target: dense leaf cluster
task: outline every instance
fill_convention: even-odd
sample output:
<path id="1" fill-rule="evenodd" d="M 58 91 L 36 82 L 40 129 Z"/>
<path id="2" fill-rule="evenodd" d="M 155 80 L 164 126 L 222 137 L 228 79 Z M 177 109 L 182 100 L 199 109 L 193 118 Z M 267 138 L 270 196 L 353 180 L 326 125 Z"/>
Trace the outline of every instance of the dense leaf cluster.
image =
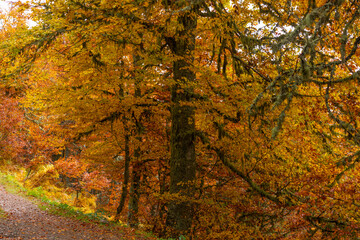
<path id="1" fill-rule="evenodd" d="M 0 124 L 8 118 L 8 110 L 18 118 L 0 126 L 0 147 L 4 148 L 20 136 L 25 143 L 19 146 L 29 170 L 28 179 L 41 165 L 51 164 L 62 182 L 52 182 L 79 194 L 98 194 L 98 207 L 133 227 L 143 227 L 161 236 L 186 236 L 196 239 L 309 239 L 358 238 L 360 220 L 357 209 L 360 203 L 357 185 L 360 178 L 358 171 L 360 134 L 359 129 L 359 46 L 360 3 L 355 0 L 281 0 L 273 1 L 253 0 L 231 1 L 203 0 L 175 1 L 117 0 L 56 0 L 17 4 L 4 19 L 1 49 L 1 90 L 16 89 L 19 95 L 16 99 L 10 94 L 2 94 Z M 37 23 L 29 28 L 26 22 L 28 18 Z M 32 128 L 24 129 L 22 124 L 28 124 Z"/>

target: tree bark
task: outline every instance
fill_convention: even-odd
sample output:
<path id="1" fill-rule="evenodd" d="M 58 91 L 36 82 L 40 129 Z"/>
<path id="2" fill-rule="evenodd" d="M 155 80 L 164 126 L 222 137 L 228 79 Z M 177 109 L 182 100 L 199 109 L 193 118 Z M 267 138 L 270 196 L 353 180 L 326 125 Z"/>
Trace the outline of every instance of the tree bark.
<path id="1" fill-rule="evenodd" d="M 132 181 L 130 189 L 130 195 L 128 211 L 128 225 L 133 228 L 137 228 L 139 223 L 138 218 L 138 207 L 140 195 L 140 190 L 141 170 L 141 166 L 142 164 L 138 162 L 134 164 L 132 174 Z"/>
<path id="2" fill-rule="evenodd" d="M 130 157 L 129 142 L 130 138 L 129 134 L 126 133 L 125 136 L 125 159 L 124 174 L 124 178 L 122 186 L 122 192 L 119 205 L 118 204 L 117 210 L 114 221 L 117 222 L 119 221 L 120 217 L 120 215 L 124 207 L 128 191 L 129 171 L 130 162 L 131 158 Z M 126 117 L 124 115 L 123 120 L 123 121 L 125 132 L 128 132 L 127 121 Z"/>
<path id="3" fill-rule="evenodd" d="M 192 84 L 195 80 L 195 74 L 191 68 L 194 60 L 193 53 L 195 46 L 195 39 L 194 30 L 196 27 L 196 19 L 189 11 L 178 18 L 179 25 L 183 25 L 182 29 L 175 37 L 167 38 L 167 42 L 174 54 L 181 58 L 173 63 L 173 72 L 175 83 L 172 87 L 171 92 L 171 98 L 172 102 L 171 111 L 171 118 L 172 122 L 171 131 L 171 148 L 170 171 L 170 194 L 178 194 L 179 198 L 169 203 L 168 207 L 167 226 L 173 229 L 172 237 L 177 237 L 180 235 L 186 235 L 192 224 L 193 211 L 190 199 L 194 192 L 194 182 L 196 177 L 195 148 L 195 113 L 194 108 L 191 104 L 191 99 L 193 92 Z"/>
<path id="4" fill-rule="evenodd" d="M 139 223 L 138 216 L 138 208 L 140 196 L 141 177 L 142 173 L 141 174 L 143 164 L 140 159 L 141 153 L 140 144 L 135 150 L 134 154 L 134 158 L 135 162 L 133 163 L 132 174 L 132 180 L 130 188 L 129 198 L 128 213 L 128 224 L 130 227 L 137 228 Z M 137 76 L 137 73 L 139 73 L 139 69 L 136 69 L 134 74 L 135 80 L 135 98 L 139 99 L 142 97 L 141 92 L 140 85 L 141 81 L 141 77 Z M 140 118 L 136 120 L 136 131 L 138 143 L 139 145 L 142 141 L 143 127 L 141 116 Z M 135 68 L 139 68 L 141 58 L 138 54 L 133 55 L 134 63 Z"/>

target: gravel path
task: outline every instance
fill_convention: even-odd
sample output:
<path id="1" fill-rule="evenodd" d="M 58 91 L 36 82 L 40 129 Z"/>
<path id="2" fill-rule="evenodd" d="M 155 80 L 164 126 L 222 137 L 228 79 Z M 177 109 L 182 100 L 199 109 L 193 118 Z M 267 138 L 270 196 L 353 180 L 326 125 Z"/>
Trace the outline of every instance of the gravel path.
<path id="1" fill-rule="evenodd" d="M 119 232 L 112 231 L 90 223 L 84 223 L 79 221 L 58 216 L 51 215 L 43 211 L 39 210 L 37 206 L 30 200 L 19 196 L 8 193 L 1 185 L 0 188 L 0 207 L 7 213 L 8 217 L 0 218 L 0 239 L 49 239 L 70 240 L 81 239 L 98 240 L 102 239 L 106 240 L 117 239 L 127 239 Z"/>

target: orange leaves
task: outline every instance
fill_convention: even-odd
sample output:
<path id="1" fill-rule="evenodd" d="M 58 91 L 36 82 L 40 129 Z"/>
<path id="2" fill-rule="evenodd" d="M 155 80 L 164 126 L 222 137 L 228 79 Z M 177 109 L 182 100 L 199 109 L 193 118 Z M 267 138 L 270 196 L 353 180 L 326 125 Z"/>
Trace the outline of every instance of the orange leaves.
<path id="1" fill-rule="evenodd" d="M 250 0 L 233 2 L 206 1 L 199 5 L 181 5 L 189 2 L 159 1 L 103 1 L 96 3 L 91 1 L 79 2 L 54 1 L 46 3 L 48 9 L 37 9 L 39 25 L 31 29 L 9 24 L 1 50 L 4 55 L 4 71 L 14 73 L 20 66 L 29 71 L 12 79 L 12 85 L 26 90 L 25 99 L 19 100 L 5 94 L 1 95 L 0 116 L 0 146 L 4 146 L 8 154 L 27 152 L 34 165 L 49 161 L 54 149 L 63 150 L 62 157 L 53 161 L 59 174 L 72 178 L 78 192 L 81 187 L 102 191 L 107 188 L 110 199 L 107 208 L 114 212 L 115 205 L 122 194 L 122 206 L 134 204 L 128 208 L 138 212 L 139 222 L 146 224 L 161 221 L 165 225 L 167 203 L 170 185 L 170 167 L 176 145 L 170 146 L 173 140 L 185 141 L 186 136 L 196 140 L 196 178 L 191 198 L 181 199 L 193 203 L 195 213 L 192 230 L 197 238 L 215 237 L 220 238 L 279 238 L 289 233 L 288 238 L 306 238 L 308 231 L 322 231 L 315 224 L 325 225 L 321 221 L 345 218 L 356 224 L 356 215 L 352 204 L 358 201 L 357 191 L 359 134 L 357 129 L 360 113 L 356 70 L 359 63 L 356 41 L 358 34 L 356 8 L 345 1 L 270 1 Z M 181 107 L 189 106 L 195 114 L 195 129 L 171 132 L 174 122 L 183 116 L 171 119 L 176 103 Z M 185 16 L 196 16 L 197 20 L 186 34 Z M 16 54 L 18 59 L 12 64 L 6 62 Z M 7 88 L 8 95 L 12 95 L 16 88 Z M 178 79 L 174 79 L 181 70 L 185 74 Z M 137 211 L 134 202 L 140 204 Z"/>
<path id="2" fill-rule="evenodd" d="M 55 166 L 58 172 L 67 176 L 74 178 L 78 178 L 82 176 L 85 172 L 87 168 L 87 165 L 81 162 L 80 161 L 77 157 L 70 157 L 68 158 L 63 158 L 55 162 Z"/>
<path id="3" fill-rule="evenodd" d="M 110 187 L 110 180 L 105 177 L 104 174 L 99 171 L 95 171 L 88 173 L 86 172 L 83 177 L 83 181 L 85 182 L 85 188 L 88 189 L 102 190 Z"/>
<path id="4" fill-rule="evenodd" d="M 9 157 L 14 159 L 20 161 L 25 151 L 24 150 L 28 147 L 27 142 L 26 135 L 26 131 L 24 127 L 24 112 L 18 108 L 19 103 L 14 95 L 14 88 L 5 89 L 0 89 L 0 148 L 0 154 L 4 157 Z"/>
<path id="5" fill-rule="evenodd" d="M 104 172 L 100 172 L 99 170 L 89 171 L 91 166 L 83 162 L 82 160 L 75 156 L 73 156 L 66 158 L 62 158 L 56 161 L 54 165 L 58 173 L 64 176 L 68 177 L 72 179 L 77 179 L 79 185 L 78 187 L 84 188 L 88 190 L 100 190 L 107 189 L 110 185 L 110 180 L 104 176 Z"/>

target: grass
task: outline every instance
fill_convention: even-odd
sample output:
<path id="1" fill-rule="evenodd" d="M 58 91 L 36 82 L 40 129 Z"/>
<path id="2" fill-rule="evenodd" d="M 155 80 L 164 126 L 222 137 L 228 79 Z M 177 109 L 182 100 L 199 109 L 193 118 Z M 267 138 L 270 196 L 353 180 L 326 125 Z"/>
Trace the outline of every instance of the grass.
<path id="1" fill-rule="evenodd" d="M 17 181 L 15 176 L 13 175 L 7 174 L 0 172 L 0 182 L 5 188 L 8 192 L 13 194 L 17 194 L 21 193 L 23 196 L 26 191 L 26 190 L 22 185 L 22 184 Z"/>
<path id="2" fill-rule="evenodd" d="M 90 213 L 86 214 L 71 206 L 67 204 L 61 203 L 57 201 L 53 201 L 46 197 L 45 192 L 41 186 L 35 188 L 29 189 L 25 188 L 21 182 L 16 179 L 18 179 L 15 173 L 13 174 L 5 173 L 0 171 L 0 185 L 4 186 L 7 192 L 29 198 L 43 210 L 51 214 L 65 217 L 79 220 L 83 222 L 89 223 L 93 223 L 101 225 L 108 228 L 115 228 L 121 231 L 133 231 L 128 227 L 125 224 L 112 222 L 106 218 L 104 213 L 100 212 Z M 144 239 L 144 237 L 148 239 L 169 240 L 184 240 L 186 239 L 182 236 L 176 239 L 162 239 L 154 237 L 153 233 L 145 232 L 138 230 L 132 233 L 140 238 Z M 6 212 L 0 208 L 0 219 L 8 217 Z"/>
<path id="3" fill-rule="evenodd" d="M 23 187 L 22 183 L 17 180 L 15 175 L 0 172 L 0 184 L 4 186 L 7 192 L 19 195 L 30 198 L 36 202 L 34 203 L 38 204 L 39 208 L 48 212 L 52 214 L 57 215 L 73 218 L 86 222 L 90 222 L 105 225 L 110 225 L 110 222 L 104 217 L 102 213 L 92 213 L 86 214 L 80 211 L 69 205 L 50 200 L 46 197 L 45 192 L 41 186 L 33 189 L 28 189 Z M 0 208 L 0 219 L 2 212 Z"/>
<path id="4" fill-rule="evenodd" d="M 118 231 L 131 232 L 137 236 L 141 237 L 142 239 L 146 238 L 151 239 L 157 239 L 150 233 L 141 231 L 137 231 L 133 232 L 130 228 L 125 225 L 121 223 L 117 223 L 109 221 L 102 212 L 88 213 L 87 214 L 80 211 L 74 207 L 57 201 L 53 201 L 46 197 L 45 192 L 41 186 L 35 188 L 29 189 L 25 188 L 21 182 L 16 179 L 18 179 L 15 173 L 11 174 L 0 171 L 0 185 L 4 186 L 7 192 L 25 197 L 33 201 L 40 209 L 45 211 L 51 214 L 79 220 L 79 221 L 101 225 L 107 228 L 117 229 Z M 6 218 L 7 214 L 0 207 L 0 218 Z"/>
<path id="5" fill-rule="evenodd" d="M 52 201 L 48 200 L 42 200 L 42 204 L 39 205 L 39 208 L 52 214 L 76 219 L 84 222 L 101 224 L 102 225 L 115 225 L 115 223 L 113 223 L 107 220 L 102 214 L 96 213 L 90 213 L 86 214 L 78 210 L 73 207 L 66 204 Z"/>
<path id="6" fill-rule="evenodd" d="M 0 209 L 0 219 L 8 218 L 8 214 L 1 208 Z"/>

